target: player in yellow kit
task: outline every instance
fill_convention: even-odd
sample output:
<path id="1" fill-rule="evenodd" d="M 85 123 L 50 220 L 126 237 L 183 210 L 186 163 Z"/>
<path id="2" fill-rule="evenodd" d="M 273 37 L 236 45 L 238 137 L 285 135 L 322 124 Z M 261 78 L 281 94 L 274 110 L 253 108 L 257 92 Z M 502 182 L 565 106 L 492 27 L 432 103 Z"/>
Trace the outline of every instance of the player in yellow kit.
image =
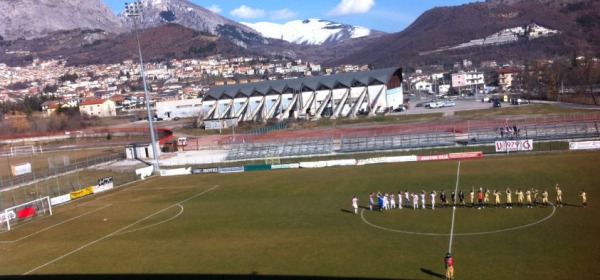
<path id="1" fill-rule="evenodd" d="M 518 189 L 516 193 L 517 195 L 517 202 L 519 207 L 522 208 L 523 206 L 523 199 L 524 195 L 522 190 L 520 189 Z"/>
<path id="2" fill-rule="evenodd" d="M 583 197 L 582 198 L 582 202 L 583 208 L 586 208 L 587 206 L 587 200 L 585 191 L 582 189 L 579 196 Z"/>
<path id="3" fill-rule="evenodd" d="M 531 208 L 533 207 L 532 204 L 532 194 L 530 190 L 526 190 L 525 194 L 527 203 L 527 208 Z"/>
<path id="4" fill-rule="evenodd" d="M 559 184 L 557 182 L 555 187 L 556 191 L 556 201 L 557 207 L 561 207 L 563 206 L 562 197 L 562 190 L 559 188 Z"/>
<path id="5" fill-rule="evenodd" d="M 547 190 L 544 190 L 542 193 L 542 205 L 543 203 L 544 207 L 547 207 L 548 205 L 548 194 Z"/>
<path id="6" fill-rule="evenodd" d="M 495 197 L 495 208 L 501 207 L 500 206 L 500 192 L 496 190 L 495 191 L 494 189 L 493 194 Z"/>
<path id="7" fill-rule="evenodd" d="M 508 209 L 512 208 L 512 193 L 510 189 L 511 188 L 507 188 L 506 193 L 506 205 Z"/>

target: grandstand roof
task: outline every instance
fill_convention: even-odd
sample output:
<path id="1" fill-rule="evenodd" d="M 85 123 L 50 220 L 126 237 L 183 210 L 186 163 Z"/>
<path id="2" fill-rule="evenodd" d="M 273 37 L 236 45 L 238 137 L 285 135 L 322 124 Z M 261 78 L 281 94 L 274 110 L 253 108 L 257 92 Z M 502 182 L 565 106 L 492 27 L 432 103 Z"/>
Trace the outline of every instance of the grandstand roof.
<path id="1" fill-rule="evenodd" d="M 253 83 L 244 83 L 213 86 L 205 95 L 204 100 L 211 100 L 230 99 L 240 97 L 260 96 L 278 94 L 320 90 L 324 89 L 347 88 L 355 86 L 365 86 L 381 84 L 387 84 L 390 79 L 393 75 L 397 75 L 401 77 L 401 68 L 395 67 L 368 71 L 354 72 L 348 72 L 339 74 L 324 76 L 302 77 L 302 78 L 255 82 Z"/>

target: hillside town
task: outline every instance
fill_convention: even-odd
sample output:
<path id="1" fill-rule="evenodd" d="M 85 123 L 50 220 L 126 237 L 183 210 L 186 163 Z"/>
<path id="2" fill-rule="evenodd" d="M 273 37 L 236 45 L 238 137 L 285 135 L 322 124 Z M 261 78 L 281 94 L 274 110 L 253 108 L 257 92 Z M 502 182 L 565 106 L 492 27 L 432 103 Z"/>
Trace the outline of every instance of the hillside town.
<path id="1" fill-rule="evenodd" d="M 29 67 L 10 67 L 6 65 L 0 65 L 0 102 L 17 102 L 27 96 L 44 96 L 46 100 L 38 110 L 48 117 L 59 107 L 79 107 L 80 112 L 100 117 L 132 114 L 130 110 L 143 109 L 145 103 L 139 65 L 132 60 L 112 65 L 91 65 L 79 67 L 67 66 L 66 61 L 53 60 L 49 61 L 34 60 Z M 313 63 L 283 58 L 243 57 L 228 59 L 217 57 L 210 57 L 205 59 L 172 60 L 162 63 L 146 63 L 144 67 L 148 85 L 151 107 L 163 101 L 194 99 L 201 99 L 210 88 L 217 85 L 240 84 L 269 80 L 290 79 L 370 70 L 370 65 L 345 65 L 333 68 L 325 68 Z M 518 71 L 512 67 L 500 67 L 493 61 L 487 61 L 480 64 L 482 70 L 476 70 L 471 61 L 466 60 L 456 63 L 451 71 L 444 70 L 441 66 L 432 66 L 409 73 L 403 71 L 403 89 L 407 92 L 441 96 L 451 94 L 455 95 L 481 93 L 497 88 L 507 90 L 511 89 L 512 75 Z M 101 103 L 102 110 L 92 110 Z M 488 84 L 498 85 L 490 88 Z"/>

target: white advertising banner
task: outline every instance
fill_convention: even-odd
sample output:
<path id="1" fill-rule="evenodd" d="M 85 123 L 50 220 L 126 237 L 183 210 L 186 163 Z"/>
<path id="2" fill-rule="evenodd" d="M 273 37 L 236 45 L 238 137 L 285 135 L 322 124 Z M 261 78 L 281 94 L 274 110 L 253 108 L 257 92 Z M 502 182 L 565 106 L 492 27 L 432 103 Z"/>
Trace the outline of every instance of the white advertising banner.
<path id="1" fill-rule="evenodd" d="M 3 223 L 7 221 L 15 219 L 17 217 L 15 212 L 13 210 L 9 210 L 11 211 L 5 212 L 0 213 L 0 223 Z"/>
<path id="2" fill-rule="evenodd" d="M 23 163 L 25 164 L 11 165 L 11 167 L 12 175 L 15 176 L 23 175 L 24 174 L 31 173 L 32 171 L 31 164 L 29 163 Z"/>
<path id="3" fill-rule="evenodd" d="M 51 198 L 50 201 L 50 202 L 52 206 L 60 204 L 67 202 L 71 200 L 71 198 L 70 194 L 66 194 L 61 196 Z"/>
<path id="4" fill-rule="evenodd" d="M 147 177 L 151 176 L 154 169 L 154 167 L 152 166 L 148 166 L 146 167 L 140 168 L 135 170 L 136 174 L 136 175 L 140 175 L 142 180 L 146 177 Z"/>
<path id="5" fill-rule="evenodd" d="M 326 161 L 318 161 L 316 162 L 300 162 L 299 164 L 300 168 L 319 168 L 328 166 Z"/>
<path id="6" fill-rule="evenodd" d="M 357 164 L 356 160 L 354 159 L 346 159 L 342 160 L 334 160 L 326 161 L 326 165 L 329 167 L 336 166 L 352 166 Z"/>
<path id="7" fill-rule="evenodd" d="M 160 175 L 163 176 L 169 176 L 184 175 L 191 174 L 191 168 L 186 168 L 168 169 L 161 169 L 160 171 Z"/>
<path id="8" fill-rule="evenodd" d="M 600 149 L 600 141 L 585 141 L 583 142 L 570 142 L 569 145 L 569 149 L 572 150 L 583 150 L 596 149 Z"/>
<path id="9" fill-rule="evenodd" d="M 532 151 L 533 149 L 533 140 L 529 139 L 525 140 L 515 140 L 497 141 L 495 142 L 495 146 L 496 152 L 500 152 L 525 151 Z"/>

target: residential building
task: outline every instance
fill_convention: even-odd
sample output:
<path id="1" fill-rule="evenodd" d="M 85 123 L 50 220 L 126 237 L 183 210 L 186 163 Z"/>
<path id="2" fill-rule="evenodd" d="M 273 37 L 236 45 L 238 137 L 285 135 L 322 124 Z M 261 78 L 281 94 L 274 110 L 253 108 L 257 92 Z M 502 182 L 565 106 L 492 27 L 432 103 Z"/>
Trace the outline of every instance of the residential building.
<path id="1" fill-rule="evenodd" d="M 79 108 L 80 112 L 92 116 L 103 117 L 116 116 L 116 107 L 115 102 L 109 99 L 87 99 L 89 100 L 84 100 L 79 103 Z"/>

